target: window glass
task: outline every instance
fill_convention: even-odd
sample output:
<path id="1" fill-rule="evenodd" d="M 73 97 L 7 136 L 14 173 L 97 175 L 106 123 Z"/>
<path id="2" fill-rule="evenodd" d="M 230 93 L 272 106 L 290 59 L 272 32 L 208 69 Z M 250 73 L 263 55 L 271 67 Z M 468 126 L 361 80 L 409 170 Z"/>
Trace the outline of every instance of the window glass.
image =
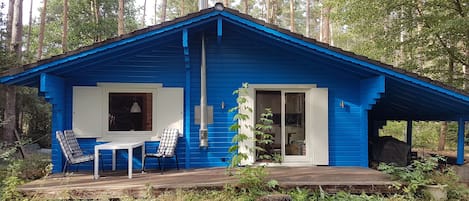
<path id="1" fill-rule="evenodd" d="M 152 131 L 152 93 L 109 93 L 109 131 Z"/>

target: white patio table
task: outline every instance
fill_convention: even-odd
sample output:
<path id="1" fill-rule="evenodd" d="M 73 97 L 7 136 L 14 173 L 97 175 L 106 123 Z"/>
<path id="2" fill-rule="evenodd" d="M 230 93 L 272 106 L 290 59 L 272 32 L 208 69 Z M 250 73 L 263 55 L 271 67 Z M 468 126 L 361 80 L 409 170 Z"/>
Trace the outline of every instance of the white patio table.
<path id="1" fill-rule="evenodd" d="M 130 179 L 132 178 L 133 162 L 133 149 L 138 147 L 142 147 L 142 161 L 143 161 L 145 150 L 145 142 L 143 141 L 129 142 L 121 142 L 115 141 L 117 142 L 111 142 L 103 144 L 97 145 L 95 147 L 94 171 L 94 179 L 99 179 L 99 151 L 102 150 L 112 150 L 112 170 L 114 171 L 116 168 L 116 150 L 123 149 L 127 149 L 128 151 L 128 178 Z"/>

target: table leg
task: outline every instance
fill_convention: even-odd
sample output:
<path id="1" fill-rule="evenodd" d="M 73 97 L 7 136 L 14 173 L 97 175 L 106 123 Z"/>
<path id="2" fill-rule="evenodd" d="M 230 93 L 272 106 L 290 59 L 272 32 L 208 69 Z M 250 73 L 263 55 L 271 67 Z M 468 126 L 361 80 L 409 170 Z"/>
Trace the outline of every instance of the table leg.
<path id="1" fill-rule="evenodd" d="M 128 150 L 128 178 L 131 179 L 132 177 L 132 173 L 133 165 L 132 167 L 133 159 L 133 149 L 131 146 Z"/>
<path id="2" fill-rule="evenodd" d="M 112 171 L 115 171 L 116 169 L 116 149 L 112 149 Z"/>
<path id="3" fill-rule="evenodd" d="M 99 171 L 98 173 L 99 169 L 99 149 L 95 148 L 95 152 L 94 165 L 94 179 L 99 179 Z"/>

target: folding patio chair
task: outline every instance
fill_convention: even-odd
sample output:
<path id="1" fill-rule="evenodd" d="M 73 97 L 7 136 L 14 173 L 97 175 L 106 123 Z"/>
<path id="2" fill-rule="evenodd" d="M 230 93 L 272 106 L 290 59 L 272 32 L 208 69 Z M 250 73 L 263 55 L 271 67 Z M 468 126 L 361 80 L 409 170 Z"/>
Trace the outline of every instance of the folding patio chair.
<path id="1" fill-rule="evenodd" d="M 164 160 L 163 163 L 163 167 L 161 164 L 161 159 L 164 158 L 170 158 L 175 157 L 177 169 L 179 170 L 178 159 L 177 154 L 175 150 L 177 145 L 179 134 L 178 129 L 169 128 L 165 128 L 163 131 L 158 148 L 156 153 L 146 153 L 144 154 L 143 167 L 142 171 L 144 171 L 145 165 L 145 161 L 147 157 L 151 157 L 159 159 L 158 160 L 158 165 L 161 172 L 162 174 L 164 170 Z"/>
<path id="2" fill-rule="evenodd" d="M 80 147 L 74 134 L 73 131 L 65 131 L 65 135 L 62 131 L 56 131 L 56 137 L 61 147 L 61 148 L 66 160 L 65 159 L 63 170 L 63 172 L 64 176 L 66 172 L 69 165 L 78 164 L 94 160 L 94 155 L 92 154 L 83 154 L 83 152 Z"/>

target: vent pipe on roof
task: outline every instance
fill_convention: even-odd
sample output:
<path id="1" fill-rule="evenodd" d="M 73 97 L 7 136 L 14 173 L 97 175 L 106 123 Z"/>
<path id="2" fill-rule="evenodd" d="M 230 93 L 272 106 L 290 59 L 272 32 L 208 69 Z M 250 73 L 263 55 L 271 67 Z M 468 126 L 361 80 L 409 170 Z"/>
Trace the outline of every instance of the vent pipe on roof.
<path id="1" fill-rule="evenodd" d="M 208 146 L 208 140 L 207 119 L 207 108 L 206 81 L 206 62 L 205 41 L 205 37 L 206 36 L 202 35 L 201 54 L 201 79 L 200 110 L 200 116 L 201 114 L 200 121 L 199 139 L 200 143 L 199 146 L 202 148 L 207 148 Z"/>
<path id="2" fill-rule="evenodd" d="M 208 8 L 208 0 L 199 0 L 199 11 L 204 9 Z"/>

